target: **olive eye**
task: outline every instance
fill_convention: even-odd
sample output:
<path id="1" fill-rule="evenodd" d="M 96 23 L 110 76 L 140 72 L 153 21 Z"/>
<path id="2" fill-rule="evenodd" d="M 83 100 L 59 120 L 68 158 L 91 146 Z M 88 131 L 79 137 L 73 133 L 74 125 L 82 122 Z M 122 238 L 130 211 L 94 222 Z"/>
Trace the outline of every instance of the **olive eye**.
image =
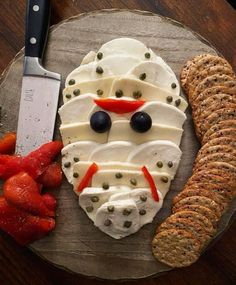
<path id="1" fill-rule="evenodd" d="M 135 131 L 141 133 L 143 133 L 147 131 L 151 128 L 152 124 L 152 120 L 150 116 L 145 112 L 137 112 L 133 114 L 130 121 L 131 128 Z"/>
<path id="2" fill-rule="evenodd" d="M 90 121 L 90 125 L 93 130 L 98 133 L 103 133 L 107 131 L 111 128 L 111 119 L 109 115 L 106 112 L 102 111 L 97 111 L 91 116 Z"/>

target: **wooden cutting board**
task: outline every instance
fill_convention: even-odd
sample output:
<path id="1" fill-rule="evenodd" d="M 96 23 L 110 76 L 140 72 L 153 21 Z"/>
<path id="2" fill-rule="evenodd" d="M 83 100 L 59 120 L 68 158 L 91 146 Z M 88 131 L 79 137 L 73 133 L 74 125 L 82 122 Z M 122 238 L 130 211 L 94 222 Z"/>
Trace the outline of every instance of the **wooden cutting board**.
<path id="1" fill-rule="evenodd" d="M 64 180 L 61 189 L 54 192 L 58 199 L 58 215 L 56 219 L 57 225 L 55 231 L 45 238 L 32 244 L 30 248 L 37 254 L 53 264 L 84 275 L 106 279 L 136 279 L 150 276 L 172 269 L 156 261 L 152 255 L 151 248 L 151 242 L 157 225 L 169 215 L 171 202 L 173 198 L 182 188 L 191 173 L 194 159 L 199 147 L 195 135 L 191 117 L 191 111 L 188 107 L 181 147 L 183 154 L 177 175 L 172 183 L 171 188 L 165 200 L 163 208 L 157 215 L 153 223 L 145 226 L 137 233 L 121 240 L 114 240 L 95 228 L 84 212 L 79 208 L 77 198 L 69 184 Z M 195 55 L 206 52 L 214 54 L 218 52 L 205 40 L 177 22 L 148 12 L 120 10 L 107 10 L 97 11 L 87 14 L 82 14 L 62 22 L 51 28 L 46 52 L 44 65 L 48 69 L 62 74 L 62 89 L 67 74 L 79 65 L 84 55 L 91 50 L 96 50 L 104 43 L 112 39 L 120 37 L 132 37 L 141 41 L 162 57 L 172 68 L 178 77 L 182 65 L 190 58 Z M 1 121 L 0 129 L 1 133 L 16 130 L 23 68 L 23 51 L 21 51 L 5 71 L 0 79 L 0 91 Z M 220 227 L 219 234 L 223 232 L 229 224 L 230 219 L 234 212 L 236 204 L 235 202 L 223 217 Z M 57 121 L 55 138 L 59 138 L 58 126 L 60 121 Z M 62 95 L 59 103 L 62 104 Z"/>

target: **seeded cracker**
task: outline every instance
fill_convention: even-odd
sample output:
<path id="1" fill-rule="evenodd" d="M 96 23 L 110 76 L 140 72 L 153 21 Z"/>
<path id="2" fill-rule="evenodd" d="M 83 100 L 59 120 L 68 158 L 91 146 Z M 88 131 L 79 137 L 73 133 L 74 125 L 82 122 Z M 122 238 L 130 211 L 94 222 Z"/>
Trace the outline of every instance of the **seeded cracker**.
<path id="1" fill-rule="evenodd" d="M 182 267 L 187 266 L 195 262 L 198 258 L 200 254 L 200 244 L 193 236 L 190 232 L 184 230 L 170 229 L 171 230 L 166 230 L 159 233 L 155 235 L 152 244 L 152 248 L 154 256 L 160 261 L 172 267 Z"/>

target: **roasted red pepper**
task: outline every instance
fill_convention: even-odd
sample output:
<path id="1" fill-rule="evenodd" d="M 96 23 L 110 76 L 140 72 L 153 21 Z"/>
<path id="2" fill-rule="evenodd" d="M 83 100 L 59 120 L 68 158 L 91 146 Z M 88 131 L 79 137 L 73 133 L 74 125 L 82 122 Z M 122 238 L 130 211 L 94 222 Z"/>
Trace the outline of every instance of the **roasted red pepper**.
<path id="1" fill-rule="evenodd" d="M 154 181 L 153 178 L 148 170 L 144 165 L 141 169 L 144 174 L 144 175 L 150 186 L 150 187 L 152 194 L 153 199 L 158 202 L 159 200 L 158 192 Z"/>
<path id="2" fill-rule="evenodd" d="M 11 132 L 4 134 L 4 135 L 0 140 L 0 154 L 9 154 L 14 153 L 16 142 L 16 134 L 12 132 Z"/>
<path id="3" fill-rule="evenodd" d="M 82 179 L 77 189 L 78 192 L 82 192 L 85 187 L 89 186 L 90 183 L 94 174 L 98 171 L 98 165 L 96 163 L 92 163 L 92 164 L 88 169 L 86 173 Z"/>
<path id="4" fill-rule="evenodd" d="M 51 163 L 46 169 L 38 178 L 37 181 L 45 187 L 55 188 L 60 186 L 62 182 L 62 172 L 61 167 L 59 163 Z"/>
<path id="5" fill-rule="evenodd" d="M 95 99 L 94 102 L 100 107 L 105 110 L 119 114 L 127 113 L 132 112 L 136 110 L 140 107 L 146 102 L 142 100 L 137 100 L 133 101 L 118 99 Z"/>

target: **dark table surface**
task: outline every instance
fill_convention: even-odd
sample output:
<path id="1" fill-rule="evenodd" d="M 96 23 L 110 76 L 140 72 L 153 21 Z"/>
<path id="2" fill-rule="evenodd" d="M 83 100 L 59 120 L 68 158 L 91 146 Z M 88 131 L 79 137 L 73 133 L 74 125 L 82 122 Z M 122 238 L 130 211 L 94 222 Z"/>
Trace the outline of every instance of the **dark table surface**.
<path id="1" fill-rule="evenodd" d="M 184 24 L 200 34 L 213 44 L 229 61 L 235 69 L 236 65 L 236 11 L 224 0 L 130 0 L 52 0 L 53 8 L 51 24 L 55 24 L 71 16 L 84 12 L 107 8 L 135 9 L 146 10 L 172 18 Z M 43 261 L 26 248 L 20 247 L 12 240 L 4 234 L 0 232 L 0 285 L 50 285 L 54 284 L 59 285 L 85 284 L 89 285 L 106 284 L 114 284 L 114 282 L 94 280 L 89 279 L 63 271 Z M 223 284 L 236 284 L 236 223 L 234 222 L 226 233 L 194 264 L 187 268 L 172 271 L 155 279 L 141 280 L 134 282 L 124 282 L 124 284 L 135 284 L 140 285 L 163 284 L 167 285 L 212 284 L 216 285 Z M 4 70 L 17 52 L 24 46 L 24 26 L 25 0 L 0 0 L 0 73 Z"/>

